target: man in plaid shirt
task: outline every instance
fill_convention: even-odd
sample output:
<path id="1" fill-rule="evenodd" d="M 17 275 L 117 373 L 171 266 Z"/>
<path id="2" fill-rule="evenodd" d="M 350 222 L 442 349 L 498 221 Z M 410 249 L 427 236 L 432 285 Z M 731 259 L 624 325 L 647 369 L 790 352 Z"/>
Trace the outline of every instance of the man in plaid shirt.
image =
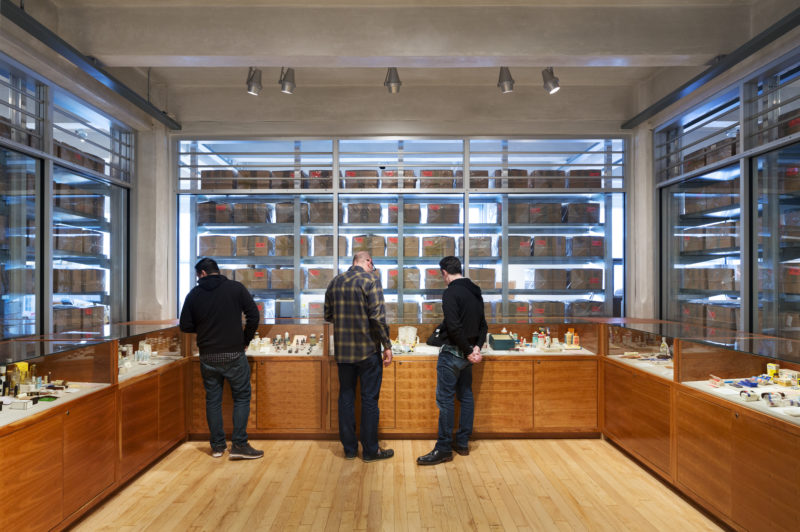
<path id="1" fill-rule="evenodd" d="M 391 458 L 394 454 L 392 449 L 380 449 L 378 444 L 379 396 L 382 379 L 382 367 L 391 364 L 392 355 L 389 331 L 385 318 L 384 300 L 380 278 L 372 273 L 374 268 L 370 254 L 362 251 L 355 254 L 352 267 L 333 279 L 326 290 L 324 309 L 325 320 L 334 325 L 334 349 L 338 368 L 339 384 L 338 411 L 340 439 L 343 445 L 345 458 L 353 459 L 357 456 L 358 448 L 355 419 L 355 388 L 359 378 L 361 387 L 361 423 L 360 438 L 362 445 L 362 459 L 367 462 Z"/>

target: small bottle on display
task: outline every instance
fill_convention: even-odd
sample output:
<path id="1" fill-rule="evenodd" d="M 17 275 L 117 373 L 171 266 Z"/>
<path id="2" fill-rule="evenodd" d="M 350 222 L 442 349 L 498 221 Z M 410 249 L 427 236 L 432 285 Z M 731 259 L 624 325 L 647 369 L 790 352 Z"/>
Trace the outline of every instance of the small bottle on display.
<path id="1" fill-rule="evenodd" d="M 670 358 L 670 350 L 665 337 L 662 337 L 662 339 L 659 350 L 659 357 L 662 358 Z"/>
<path id="2" fill-rule="evenodd" d="M 578 334 L 576 332 L 573 337 L 573 345 L 580 347 L 580 338 Z"/>
<path id="3" fill-rule="evenodd" d="M 573 329 L 569 328 L 565 334 L 564 343 L 567 345 L 571 345 L 573 342 L 573 336 L 574 338 Z"/>

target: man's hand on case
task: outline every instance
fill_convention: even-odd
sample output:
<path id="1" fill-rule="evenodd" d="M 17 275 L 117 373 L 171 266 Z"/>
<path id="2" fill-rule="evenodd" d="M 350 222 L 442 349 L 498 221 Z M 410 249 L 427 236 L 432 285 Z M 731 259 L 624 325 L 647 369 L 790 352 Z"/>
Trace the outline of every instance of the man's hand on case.
<path id="1" fill-rule="evenodd" d="M 391 364 L 393 355 L 392 356 L 392 351 L 390 347 L 389 349 L 385 349 L 383 352 L 383 364 L 386 368 L 387 367 Z"/>
<path id="2" fill-rule="evenodd" d="M 476 364 L 480 363 L 482 359 L 482 355 L 478 346 L 474 346 L 473 349 L 472 353 L 469 354 L 467 358 L 471 363 Z"/>

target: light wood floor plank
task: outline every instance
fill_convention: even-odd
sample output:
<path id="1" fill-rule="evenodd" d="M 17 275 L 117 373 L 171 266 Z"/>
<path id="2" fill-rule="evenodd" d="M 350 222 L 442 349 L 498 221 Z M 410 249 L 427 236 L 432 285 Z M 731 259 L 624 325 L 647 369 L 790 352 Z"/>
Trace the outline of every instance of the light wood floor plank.
<path id="1" fill-rule="evenodd" d="M 359 460 L 345 461 L 338 441 L 253 441 L 254 446 L 265 450 L 265 459 L 239 462 L 210 458 L 207 443 L 193 442 L 183 444 L 74 526 L 75 531 L 252 530 L 342 531 L 471 530 L 599 531 L 642 530 L 720 530 L 714 523 L 607 442 L 600 440 L 479 440 L 472 444 L 470 457 L 455 456 L 452 462 L 430 467 L 416 466 L 415 459 L 434 448 L 431 440 L 396 440 L 383 444 L 396 450 L 394 459 L 366 464 Z"/>

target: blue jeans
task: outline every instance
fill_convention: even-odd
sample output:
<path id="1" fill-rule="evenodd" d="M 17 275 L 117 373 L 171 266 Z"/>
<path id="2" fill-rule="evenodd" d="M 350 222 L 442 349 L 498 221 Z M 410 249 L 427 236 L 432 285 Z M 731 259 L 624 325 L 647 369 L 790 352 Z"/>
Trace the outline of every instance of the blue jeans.
<path id="1" fill-rule="evenodd" d="M 360 436 L 363 455 L 368 456 L 375 456 L 379 450 L 378 438 L 379 409 L 378 405 L 383 369 L 381 353 L 376 353 L 357 363 L 338 363 L 339 388 L 338 405 L 339 433 L 345 454 L 354 455 L 358 452 L 358 441 L 356 437 L 355 408 L 355 391 L 357 382 L 360 378 L 361 413 Z"/>
<path id="2" fill-rule="evenodd" d="M 213 450 L 226 449 L 225 431 L 223 426 L 222 405 L 223 382 L 226 378 L 230 384 L 233 400 L 233 426 L 232 441 L 235 446 L 242 446 L 247 444 L 248 438 L 246 430 L 250 410 L 251 390 L 250 378 L 251 372 L 247 358 L 244 354 L 230 362 L 220 365 L 209 365 L 201 362 L 201 372 L 206 394 L 206 416 L 210 434 L 210 443 Z"/>
<path id="3" fill-rule="evenodd" d="M 454 397 L 458 398 L 461 406 L 459 425 L 455 440 L 456 445 L 460 447 L 467 447 L 469 438 L 473 430 L 474 408 L 474 400 L 472 390 L 472 364 L 466 359 L 455 356 L 443 350 L 439 355 L 437 365 L 437 375 L 436 402 L 439 409 L 438 438 L 435 448 L 442 452 L 451 452 L 455 417 L 455 406 Z"/>

